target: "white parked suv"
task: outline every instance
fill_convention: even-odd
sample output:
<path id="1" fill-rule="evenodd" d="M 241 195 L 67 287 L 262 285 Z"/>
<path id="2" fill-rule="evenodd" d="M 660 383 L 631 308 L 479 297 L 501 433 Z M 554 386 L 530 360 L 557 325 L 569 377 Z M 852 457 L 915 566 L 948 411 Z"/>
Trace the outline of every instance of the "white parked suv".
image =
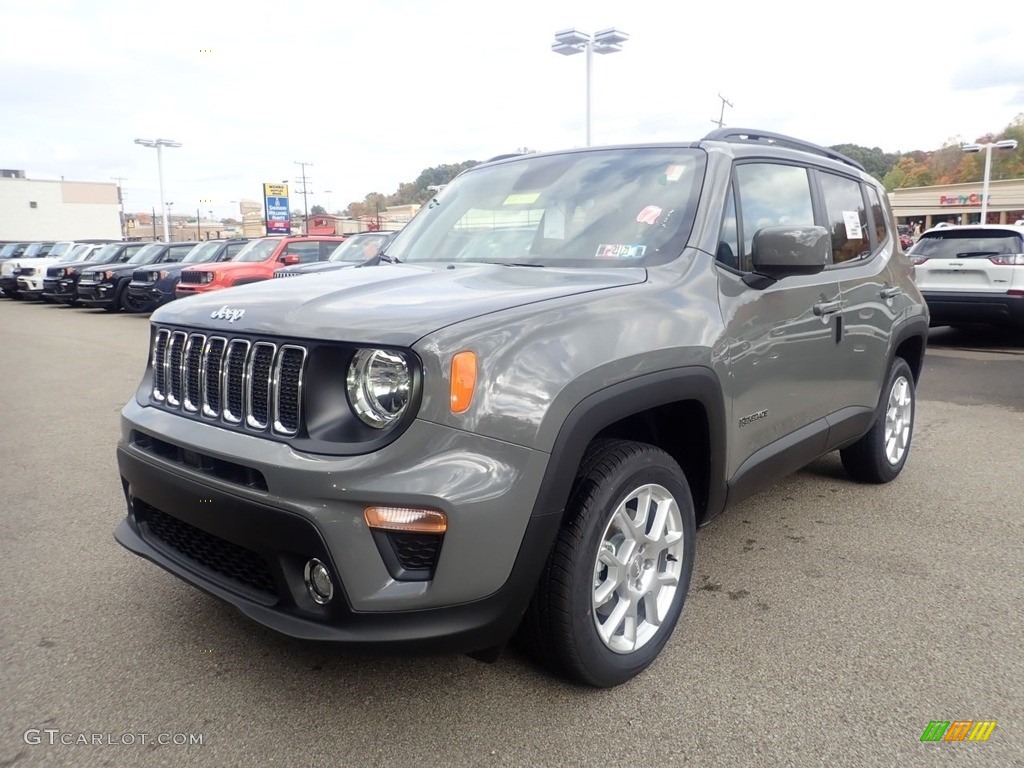
<path id="1" fill-rule="evenodd" d="M 58 253 L 54 254 L 53 250 L 58 250 L 57 246 L 66 245 L 58 242 L 46 258 L 27 260 L 19 264 L 16 272 L 17 290 L 20 297 L 30 299 L 41 299 L 44 289 L 44 282 L 48 268 L 60 264 L 76 263 L 87 258 L 92 252 L 101 246 L 96 244 L 78 243 L 67 243 L 68 248 L 60 248 Z"/>
<path id="2" fill-rule="evenodd" d="M 916 283 L 926 300 L 930 311 L 932 326 L 965 323 L 984 323 L 1024 327 L 1024 227 L 1016 225 L 979 225 L 934 228 L 923 233 L 908 255 L 915 266 Z"/>

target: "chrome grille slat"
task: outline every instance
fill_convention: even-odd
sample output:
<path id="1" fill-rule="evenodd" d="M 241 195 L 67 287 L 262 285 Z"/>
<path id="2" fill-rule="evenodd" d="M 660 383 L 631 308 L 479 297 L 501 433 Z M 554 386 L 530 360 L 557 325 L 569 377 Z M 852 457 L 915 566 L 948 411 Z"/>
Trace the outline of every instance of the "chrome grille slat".
<path id="1" fill-rule="evenodd" d="M 307 352 L 305 348 L 292 345 L 283 345 L 280 350 L 274 368 L 272 386 L 274 393 L 274 431 L 290 435 L 297 433 L 301 417 L 301 397 L 303 381 L 302 376 Z"/>
<path id="2" fill-rule="evenodd" d="M 246 385 L 245 389 L 246 403 L 246 425 L 256 429 L 265 429 L 268 425 L 271 406 L 271 377 L 276 349 L 276 345 L 265 342 L 257 342 L 252 348 L 246 368 Z"/>
<path id="3" fill-rule="evenodd" d="M 304 371 L 309 355 L 308 348 L 295 344 L 278 344 L 270 341 L 207 335 L 159 327 L 155 333 L 151 357 L 152 377 L 151 402 L 167 409 L 248 430 L 269 432 L 287 437 L 296 436 L 301 429 L 304 386 Z"/>
<path id="4" fill-rule="evenodd" d="M 202 415 L 211 418 L 220 417 L 222 397 L 222 369 L 227 340 L 221 337 L 210 337 L 204 349 L 203 359 L 203 384 Z"/>
<path id="5" fill-rule="evenodd" d="M 155 402 L 164 402 L 166 395 L 166 383 L 164 363 L 167 343 L 171 334 L 168 330 L 163 329 L 157 332 L 154 342 L 153 354 L 151 363 L 153 371 L 153 386 L 152 396 Z"/>
<path id="6" fill-rule="evenodd" d="M 241 424 L 244 417 L 246 364 L 250 346 L 247 340 L 235 339 L 229 343 L 226 352 L 222 376 L 222 398 L 224 402 L 222 406 L 222 416 L 225 421 L 232 424 Z"/>
<path id="7" fill-rule="evenodd" d="M 184 346 L 188 335 L 182 331 L 177 331 L 171 334 L 167 347 L 164 366 L 166 389 L 166 402 L 173 407 L 180 407 L 182 396 L 182 385 Z"/>
<path id="8" fill-rule="evenodd" d="M 184 410 L 194 413 L 198 411 L 203 398 L 201 392 L 203 380 L 203 353 L 206 340 L 205 334 L 190 334 L 185 347 L 183 369 L 183 386 L 184 390 L 183 405 Z"/>

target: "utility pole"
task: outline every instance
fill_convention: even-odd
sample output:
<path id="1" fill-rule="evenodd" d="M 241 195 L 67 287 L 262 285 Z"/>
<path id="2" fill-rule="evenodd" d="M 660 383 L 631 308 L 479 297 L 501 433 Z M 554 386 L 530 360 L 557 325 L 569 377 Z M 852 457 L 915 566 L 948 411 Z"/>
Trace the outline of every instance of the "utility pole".
<path id="1" fill-rule="evenodd" d="M 153 238 L 153 242 L 157 242 L 156 220 L 155 211 L 155 205 L 152 209 L 152 220 Z"/>
<path id="2" fill-rule="evenodd" d="M 720 130 L 724 125 L 724 110 L 726 106 L 733 107 L 734 105 L 728 101 L 719 93 L 718 96 L 722 103 L 721 105 L 720 116 L 718 120 L 711 119 L 711 122 L 716 123 Z"/>
<path id="3" fill-rule="evenodd" d="M 200 221 L 201 215 L 200 209 L 201 208 L 197 207 L 197 234 L 196 241 L 202 241 L 201 232 L 201 225 Z"/>
<path id="4" fill-rule="evenodd" d="M 126 240 L 127 236 L 125 224 L 125 219 L 123 199 L 123 195 L 121 186 L 121 182 L 128 179 L 124 177 L 110 177 L 117 182 L 118 196 L 118 200 L 120 208 L 120 219 L 122 240 Z"/>
<path id="5" fill-rule="evenodd" d="M 307 180 L 305 172 L 306 165 L 311 167 L 314 164 L 304 162 L 294 161 L 294 164 L 299 165 L 302 171 L 302 191 L 304 202 L 304 218 L 303 235 L 308 235 L 308 199 Z"/>

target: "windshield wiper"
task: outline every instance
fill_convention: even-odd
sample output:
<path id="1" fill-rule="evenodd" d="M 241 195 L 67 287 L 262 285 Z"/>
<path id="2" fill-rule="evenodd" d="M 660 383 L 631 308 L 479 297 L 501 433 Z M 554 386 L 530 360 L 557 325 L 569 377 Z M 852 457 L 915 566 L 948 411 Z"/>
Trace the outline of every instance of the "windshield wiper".
<path id="1" fill-rule="evenodd" d="M 382 252 L 377 254 L 378 260 L 382 262 L 395 264 L 402 263 L 400 259 L 390 256 Z"/>
<path id="2" fill-rule="evenodd" d="M 521 267 L 544 267 L 544 264 L 536 263 L 503 262 L 481 262 L 483 263 L 496 265 L 500 266 Z"/>
<path id="3" fill-rule="evenodd" d="M 983 257 L 995 255 L 1001 255 L 1001 251 L 971 251 L 969 252 L 958 252 L 956 255 L 957 258 L 968 257 Z"/>

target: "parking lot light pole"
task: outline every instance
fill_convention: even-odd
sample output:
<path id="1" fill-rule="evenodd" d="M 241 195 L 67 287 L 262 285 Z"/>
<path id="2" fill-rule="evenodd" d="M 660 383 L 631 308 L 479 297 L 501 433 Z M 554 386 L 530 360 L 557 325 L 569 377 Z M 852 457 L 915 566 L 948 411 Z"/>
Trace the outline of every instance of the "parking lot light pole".
<path id="1" fill-rule="evenodd" d="M 988 143 L 963 144 L 962 151 L 972 153 L 985 151 L 985 159 L 980 224 L 986 224 L 991 166 L 991 152 L 993 148 L 1011 150 L 1016 149 L 1018 144 L 1016 140 L 1009 139 Z"/>
<path id="2" fill-rule="evenodd" d="M 614 28 L 598 31 L 593 36 L 573 29 L 563 30 L 555 33 L 555 41 L 552 45 L 552 50 L 559 54 L 569 56 L 579 53 L 586 53 L 586 146 L 591 146 L 592 53 L 609 54 L 622 50 L 621 44 L 629 39 L 629 35 Z"/>
<path id="3" fill-rule="evenodd" d="M 167 219 L 167 210 L 164 201 L 164 190 L 162 164 L 162 147 L 182 147 L 181 143 L 171 140 L 159 138 L 154 140 L 135 138 L 134 143 L 147 147 L 156 148 L 158 160 L 158 175 L 161 206 L 164 222 L 164 241 L 169 243 L 169 229 Z"/>

